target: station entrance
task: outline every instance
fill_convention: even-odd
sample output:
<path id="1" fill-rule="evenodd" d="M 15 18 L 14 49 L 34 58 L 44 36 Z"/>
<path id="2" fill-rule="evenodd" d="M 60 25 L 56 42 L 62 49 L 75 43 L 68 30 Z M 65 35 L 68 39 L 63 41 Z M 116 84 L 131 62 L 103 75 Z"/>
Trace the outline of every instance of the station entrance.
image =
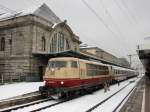
<path id="1" fill-rule="evenodd" d="M 43 76 L 45 72 L 45 67 L 43 66 L 39 66 L 39 80 L 42 81 L 43 81 Z"/>

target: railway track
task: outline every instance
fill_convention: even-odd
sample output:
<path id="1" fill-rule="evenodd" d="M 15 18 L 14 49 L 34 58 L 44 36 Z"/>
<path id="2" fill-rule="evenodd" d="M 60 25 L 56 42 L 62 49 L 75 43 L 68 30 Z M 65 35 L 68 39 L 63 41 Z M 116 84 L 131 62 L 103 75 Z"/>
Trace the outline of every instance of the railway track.
<path id="1" fill-rule="evenodd" d="M 0 100 L 0 110 L 3 109 L 8 108 L 13 106 L 26 104 L 34 101 L 37 101 L 43 98 L 43 96 L 38 92 L 34 92 L 30 93 L 18 96 L 14 97 L 8 99 Z"/>
<path id="2" fill-rule="evenodd" d="M 51 98 L 38 101 L 27 104 L 23 104 L 25 105 L 18 106 L 11 108 L 3 110 L 0 111 L 1 112 L 5 112 L 18 111 L 16 110 L 21 111 L 19 109 L 27 108 L 31 106 L 31 107 L 35 105 L 36 105 L 40 104 L 38 105 L 42 104 L 41 105 L 46 102 L 49 103 L 45 105 L 47 106 L 42 106 L 42 107 L 35 109 L 33 109 L 30 111 L 27 112 L 34 112 L 42 110 L 48 108 L 61 104 L 70 100 L 74 99 L 75 97 L 71 99 L 60 100 L 62 101 L 56 101 Z"/>
<path id="3" fill-rule="evenodd" d="M 114 112 L 118 111 L 119 110 L 120 112 L 124 112 L 128 110 L 129 111 L 135 110 L 133 111 L 137 112 L 141 112 L 142 104 L 142 102 L 141 102 L 143 99 L 143 94 L 145 86 L 145 79 L 143 78 L 142 80 L 138 82 L 138 83 L 133 91 L 133 92 L 130 93 L 130 95 L 126 95 L 126 96 L 120 103 L 113 111 Z M 122 105 L 123 104 L 125 105 Z"/>
<path id="4" fill-rule="evenodd" d="M 128 97 L 129 96 L 130 96 L 132 92 L 137 88 L 135 87 L 131 89 L 131 90 L 124 98 L 118 105 L 112 112 L 116 112 L 117 110 Z"/>
<path id="5" fill-rule="evenodd" d="M 50 98 L 46 99 L 40 100 L 26 104 L 24 104 L 20 106 L 16 106 L 11 108 L 5 109 L 0 110 L 0 112 L 8 112 L 19 109 L 23 108 L 37 104 L 45 102 L 52 100 L 53 99 Z"/>
<path id="6" fill-rule="evenodd" d="M 29 112 L 34 112 L 38 111 L 52 107 L 63 103 L 68 101 L 70 100 L 65 100 L 52 104 L 48 105 L 44 107 L 39 108 L 31 111 Z"/>
<path id="7" fill-rule="evenodd" d="M 130 83 L 128 84 L 113 94 L 107 98 L 97 104 L 91 108 L 85 111 L 88 112 L 92 112 L 92 111 L 100 106 L 110 99 L 114 96 L 119 93 L 123 90 L 128 86 L 132 83 Z M 112 112 L 116 112 L 116 111 L 126 99 L 136 88 L 136 86 L 134 86 L 128 93 L 124 98 Z"/>
<path id="8" fill-rule="evenodd" d="M 85 112 L 90 112 L 96 108 L 100 105 L 104 103 L 105 102 L 118 93 L 124 89 L 132 83 L 130 83 L 126 85 L 122 88 L 116 92 L 112 95 L 107 98 L 96 105 Z M 71 100 L 74 99 L 73 97 L 72 99 L 66 100 L 61 101 L 56 103 L 45 106 L 31 111 L 29 112 L 34 112 L 43 110 L 49 108 L 56 106 L 63 103 Z M 134 90 L 133 88 L 132 90 Z M 78 97 L 74 97 L 76 98 Z M 130 91 L 130 93 L 131 93 L 131 92 Z"/>
<path id="9" fill-rule="evenodd" d="M 51 104 L 45 106 L 39 107 L 41 108 L 34 109 L 28 112 L 34 112 L 43 110 L 49 108 L 53 107 L 66 102 L 78 97 L 80 96 L 76 96 L 76 97 L 70 99 L 64 100 Z M 115 95 L 121 91 L 129 85 L 130 85 L 130 83 L 128 84 L 115 93 L 106 99 L 101 102 L 97 105 L 87 111 L 88 112 L 90 112 L 95 109 L 95 108 L 103 103 L 108 100 Z"/>
<path id="10" fill-rule="evenodd" d="M 78 96 L 75 96 L 69 99 L 65 99 L 60 101 L 56 103 L 50 104 L 46 106 L 36 109 L 35 109 L 31 111 L 28 112 L 34 112 L 43 110 L 49 108 L 53 107 L 66 102 L 74 99 L 79 97 L 81 96 L 76 95 Z"/>

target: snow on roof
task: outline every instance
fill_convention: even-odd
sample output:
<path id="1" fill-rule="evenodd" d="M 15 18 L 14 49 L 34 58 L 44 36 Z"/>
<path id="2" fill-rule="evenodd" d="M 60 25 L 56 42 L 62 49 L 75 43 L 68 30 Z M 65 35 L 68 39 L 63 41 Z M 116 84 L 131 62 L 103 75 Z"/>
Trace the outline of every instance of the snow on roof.
<path id="1" fill-rule="evenodd" d="M 0 21 L 12 18 L 15 16 L 13 12 L 13 14 L 9 12 L 7 13 L 5 13 L 0 16 L 0 20 L 2 20 Z"/>
<path id="2" fill-rule="evenodd" d="M 18 17 L 31 14 L 41 17 L 53 23 L 58 23 L 62 21 L 54 14 L 54 13 L 45 3 L 44 4 L 40 5 L 42 4 L 34 6 L 33 6 L 27 9 L 21 11 L 17 13 L 11 13 L 9 12 L 4 14 L 0 16 L 0 21 L 6 20 L 12 18 Z"/>
<path id="3" fill-rule="evenodd" d="M 52 27 L 52 28 L 56 28 L 54 27 L 56 26 L 60 23 L 54 23 Z"/>

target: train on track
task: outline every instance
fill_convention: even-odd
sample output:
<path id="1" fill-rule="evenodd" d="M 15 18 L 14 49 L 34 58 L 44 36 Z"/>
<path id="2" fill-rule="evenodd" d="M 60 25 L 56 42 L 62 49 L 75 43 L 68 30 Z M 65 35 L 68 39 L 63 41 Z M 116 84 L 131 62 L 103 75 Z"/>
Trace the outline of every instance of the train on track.
<path id="1" fill-rule="evenodd" d="M 48 64 L 45 71 L 44 77 L 45 85 L 40 87 L 39 86 L 39 90 L 42 94 L 46 94 L 47 97 L 52 96 L 50 97 L 56 98 L 67 97 L 73 95 L 77 93 L 81 93 L 84 91 L 91 91 L 95 90 L 105 83 L 112 83 L 125 80 L 134 77 L 138 75 L 138 74 L 135 70 L 127 68 L 120 67 L 108 64 L 104 64 L 100 62 L 96 61 L 92 61 L 78 58 L 72 57 L 55 57 L 57 58 L 53 58 L 49 59 Z"/>

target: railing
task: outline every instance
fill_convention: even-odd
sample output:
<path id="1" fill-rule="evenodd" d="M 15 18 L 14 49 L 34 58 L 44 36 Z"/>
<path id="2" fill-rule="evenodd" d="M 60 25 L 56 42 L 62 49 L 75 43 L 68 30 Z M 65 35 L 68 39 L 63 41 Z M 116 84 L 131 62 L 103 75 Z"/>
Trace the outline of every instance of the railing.
<path id="1" fill-rule="evenodd" d="M 7 83 L 19 82 L 22 81 L 23 74 L 21 73 L 17 73 L 17 74 L 10 72 L 6 73 L 0 73 L 0 85 Z"/>

